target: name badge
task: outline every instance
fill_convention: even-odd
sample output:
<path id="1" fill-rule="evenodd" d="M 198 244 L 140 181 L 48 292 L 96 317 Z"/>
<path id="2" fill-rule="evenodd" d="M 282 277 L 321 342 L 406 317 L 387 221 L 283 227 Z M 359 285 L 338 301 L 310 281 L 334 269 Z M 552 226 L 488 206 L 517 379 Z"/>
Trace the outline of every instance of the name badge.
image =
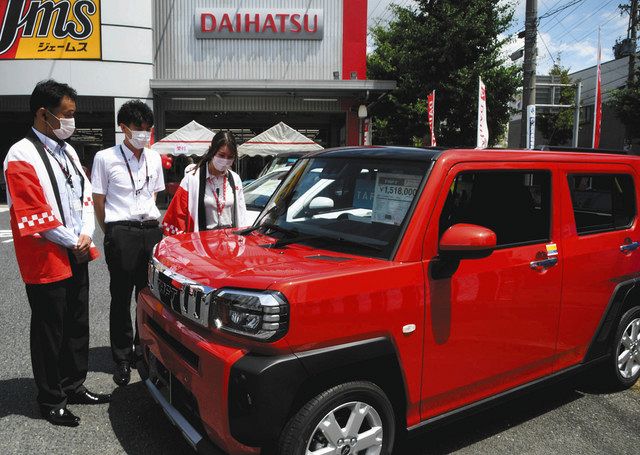
<path id="1" fill-rule="evenodd" d="M 72 200 L 72 209 L 75 211 L 82 211 L 82 203 L 80 199 L 74 197 Z"/>

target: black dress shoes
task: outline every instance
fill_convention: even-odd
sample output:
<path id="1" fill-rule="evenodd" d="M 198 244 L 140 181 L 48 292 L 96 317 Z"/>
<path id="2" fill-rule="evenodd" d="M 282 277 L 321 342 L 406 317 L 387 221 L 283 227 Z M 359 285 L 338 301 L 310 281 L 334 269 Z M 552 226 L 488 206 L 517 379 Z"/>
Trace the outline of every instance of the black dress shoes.
<path id="1" fill-rule="evenodd" d="M 107 403 L 111 401 L 111 394 L 100 394 L 94 393 L 86 390 L 83 392 L 74 394 L 69 396 L 67 402 L 70 404 L 100 404 Z"/>
<path id="2" fill-rule="evenodd" d="M 130 380 L 131 370 L 129 362 L 123 361 L 118 363 L 113 377 L 114 382 L 119 386 L 124 386 L 128 384 Z"/>
<path id="3" fill-rule="evenodd" d="M 45 419 L 49 422 L 54 425 L 63 426 L 74 427 L 78 426 L 80 422 L 80 418 L 76 416 L 70 411 L 66 408 L 52 409 L 42 409 L 42 414 Z"/>

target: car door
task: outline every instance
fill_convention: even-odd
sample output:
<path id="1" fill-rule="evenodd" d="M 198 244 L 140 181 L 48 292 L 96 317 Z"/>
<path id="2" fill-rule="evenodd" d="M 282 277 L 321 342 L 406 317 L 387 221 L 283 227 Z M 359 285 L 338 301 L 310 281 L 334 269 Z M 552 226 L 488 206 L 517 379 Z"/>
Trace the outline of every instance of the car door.
<path id="1" fill-rule="evenodd" d="M 453 166 L 445 179 L 433 216 L 426 235 L 425 253 L 429 263 L 425 270 L 428 289 L 422 391 L 422 418 L 426 419 L 503 391 L 550 373 L 553 367 L 562 281 L 562 258 L 556 254 L 554 242 L 559 235 L 555 199 L 553 192 L 554 167 L 535 163 L 479 163 Z M 497 247 L 489 256 L 460 260 L 456 267 L 443 266 L 437 248 L 439 238 L 448 227 L 459 223 L 477 224 L 493 230 L 497 236 Z"/>
<path id="2" fill-rule="evenodd" d="M 622 282 L 640 276 L 640 251 L 638 247 L 640 239 L 640 227 L 637 219 L 638 207 L 637 192 L 638 176 L 630 166 L 596 163 L 576 164 L 572 163 L 561 165 L 562 181 L 560 187 L 562 205 L 567 208 L 563 212 L 563 228 L 564 238 L 558 252 L 565 262 L 563 298 L 559 324 L 557 369 L 564 369 L 583 360 L 615 289 Z"/>

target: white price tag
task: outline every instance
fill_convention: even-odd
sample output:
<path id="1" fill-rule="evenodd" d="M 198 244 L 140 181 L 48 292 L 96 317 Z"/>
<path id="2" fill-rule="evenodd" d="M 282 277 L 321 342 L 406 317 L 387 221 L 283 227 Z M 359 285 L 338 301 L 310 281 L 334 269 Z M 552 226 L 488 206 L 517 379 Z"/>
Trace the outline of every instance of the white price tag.
<path id="1" fill-rule="evenodd" d="M 397 225 L 401 224 L 417 192 L 421 180 L 419 176 L 398 174 L 389 174 L 379 173 L 376 178 L 376 182 L 374 194 L 372 221 L 386 224 Z"/>

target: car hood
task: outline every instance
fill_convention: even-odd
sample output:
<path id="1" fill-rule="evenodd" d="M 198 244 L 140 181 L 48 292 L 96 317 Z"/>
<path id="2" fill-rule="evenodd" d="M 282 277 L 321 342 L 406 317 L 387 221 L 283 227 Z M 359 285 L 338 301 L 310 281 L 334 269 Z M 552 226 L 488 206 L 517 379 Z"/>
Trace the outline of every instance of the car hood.
<path id="1" fill-rule="evenodd" d="M 389 261 L 340 253 L 299 244 L 290 244 L 278 249 L 264 247 L 276 241 L 273 237 L 267 236 L 255 231 L 245 236 L 235 234 L 233 229 L 191 233 L 166 238 L 158 244 L 155 255 L 156 259 L 173 271 L 198 283 L 215 288 L 228 287 L 237 287 L 259 289 L 267 289 L 280 282 L 290 283 L 298 279 L 320 278 L 337 275 L 369 267 L 384 266 Z"/>

